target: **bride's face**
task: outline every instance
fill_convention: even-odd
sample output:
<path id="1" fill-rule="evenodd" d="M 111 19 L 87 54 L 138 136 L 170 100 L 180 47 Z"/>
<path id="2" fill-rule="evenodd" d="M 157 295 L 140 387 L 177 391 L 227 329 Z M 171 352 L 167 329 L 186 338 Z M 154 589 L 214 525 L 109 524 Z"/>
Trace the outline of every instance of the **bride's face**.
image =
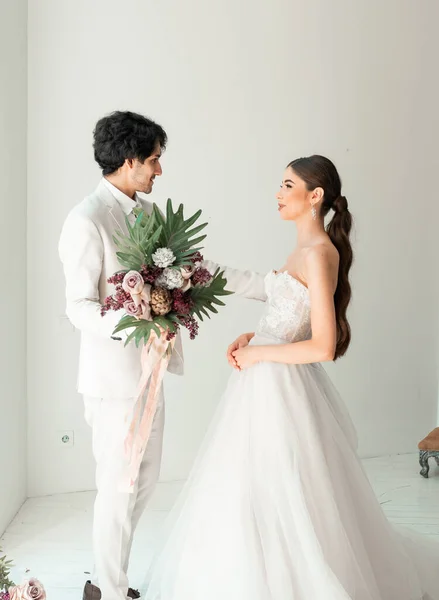
<path id="1" fill-rule="evenodd" d="M 278 208 L 281 218 L 285 220 L 296 220 L 307 213 L 311 214 L 310 196 L 313 194 L 307 190 L 305 182 L 296 175 L 290 167 L 285 171 L 280 189 L 276 195 L 278 202 Z"/>

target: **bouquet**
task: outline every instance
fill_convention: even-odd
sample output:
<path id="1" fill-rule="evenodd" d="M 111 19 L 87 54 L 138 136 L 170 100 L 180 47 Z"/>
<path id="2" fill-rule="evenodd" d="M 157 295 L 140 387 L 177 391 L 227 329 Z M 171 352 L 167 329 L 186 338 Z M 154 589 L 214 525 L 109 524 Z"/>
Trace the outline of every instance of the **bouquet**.
<path id="1" fill-rule="evenodd" d="M 123 492 L 132 492 L 150 434 L 157 405 L 160 387 L 174 348 L 176 335 L 181 327 L 188 328 L 191 340 L 198 334 L 199 325 L 197 320 L 218 312 L 216 307 L 225 305 L 219 298 L 231 294 L 225 288 L 227 282 L 219 268 L 213 275 L 202 267 L 203 258 L 198 245 L 207 236 L 199 234 L 208 224 L 195 225 L 202 211 L 198 211 L 185 221 L 182 204 L 175 213 L 170 199 L 168 200 L 165 217 L 154 203 L 151 216 L 140 209 L 135 211 L 136 219 L 133 225 L 126 219 L 128 235 L 119 230 L 113 238 L 117 248 L 117 258 L 124 269 L 114 274 L 107 281 L 115 286 L 115 292 L 105 300 L 101 310 L 102 316 L 111 310 L 125 312 L 113 332 L 113 337 L 126 330 L 125 346 L 133 341 L 137 346 L 143 344 L 141 356 L 142 375 L 138 385 L 136 403 L 132 420 L 125 441 L 125 449 L 128 461 L 128 480 L 121 482 Z"/>
<path id="2" fill-rule="evenodd" d="M 147 344 L 153 332 L 160 338 L 165 332 L 167 342 L 171 341 L 181 327 L 188 328 L 191 340 L 197 336 L 199 326 L 195 317 L 202 321 L 203 317 L 218 312 L 215 306 L 225 306 L 219 297 L 231 294 L 225 289 L 226 281 L 219 269 L 213 276 L 201 266 L 203 258 L 197 245 L 207 236 L 194 237 L 206 227 L 206 223 L 193 227 L 202 212 L 196 212 L 190 219 L 184 220 L 182 204 L 174 213 L 171 200 L 167 201 L 166 219 L 155 204 L 151 215 L 146 215 L 141 209 L 135 209 L 137 219 L 132 226 L 127 219 L 128 236 L 119 230 L 114 238 L 118 250 L 117 255 L 120 264 L 127 270 L 121 270 L 107 280 L 116 287 L 115 293 L 106 298 L 101 311 L 102 316 L 111 310 L 124 310 L 126 314 L 122 317 L 112 335 L 131 329 L 125 343 Z"/>
<path id="3" fill-rule="evenodd" d="M 6 560 L 6 556 L 0 557 L 0 600 L 46 600 L 46 594 L 43 586 L 37 579 L 32 578 L 20 585 L 15 585 L 10 579 L 10 570 L 12 565 L 12 561 Z"/>

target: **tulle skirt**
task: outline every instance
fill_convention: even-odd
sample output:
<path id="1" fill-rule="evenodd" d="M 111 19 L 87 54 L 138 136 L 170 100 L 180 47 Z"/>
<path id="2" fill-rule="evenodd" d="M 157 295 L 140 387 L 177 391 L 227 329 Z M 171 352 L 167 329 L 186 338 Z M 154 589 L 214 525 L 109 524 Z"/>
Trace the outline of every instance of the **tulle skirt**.
<path id="1" fill-rule="evenodd" d="M 383 513 L 357 455 L 356 433 L 347 411 L 321 364 L 293 365 L 261 363 L 245 371 L 233 373 L 187 484 L 169 519 L 163 545 L 147 577 L 146 600 L 439 600 L 439 544 L 414 534 L 395 530 Z M 253 343 L 274 343 L 270 340 L 254 338 Z"/>

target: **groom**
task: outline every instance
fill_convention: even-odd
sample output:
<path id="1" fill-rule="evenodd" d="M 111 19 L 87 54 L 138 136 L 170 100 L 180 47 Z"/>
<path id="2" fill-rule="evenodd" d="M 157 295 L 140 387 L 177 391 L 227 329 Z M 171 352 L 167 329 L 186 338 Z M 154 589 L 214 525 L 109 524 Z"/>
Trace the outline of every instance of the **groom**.
<path id="1" fill-rule="evenodd" d="M 145 451 L 133 493 L 118 492 L 118 484 L 124 472 L 124 441 L 135 402 L 136 387 L 141 374 L 140 351 L 133 343 L 124 348 L 123 342 L 111 335 L 122 315 L 110 311 L 102 318 L 100 311 L 102 302 L 111 292 L 107 279 L 120 269 L 112 236 L 118 228 L 127 233 L 125 218 L 134 223 L 133 210 L 138 206 L 150 215 L 153 205 L 144 197 L 153 190 L 155 178 L 162 175 L 160 160 L 167 143 L 167 134 L 161 126 L 143 116 L 130 112 L 115 112 L 98 121 L 94 131 L 94 155 L 103 175 L 97 189 L 71 210 L 64 223 L 59 244 L 59 250 L 66 281 L 66 313 L 71 322 L 81 333 L 78 390 L 84 397 L 86 422 L 92 427 L 93 452 L 96 463 L 96 477 L 97 493 L 94 510 L 93 541 L 95 572 L 92 582 L 86 582 L 82 600 L 122 600 L 139 597 L 139 593 L 128 586 L 127 572 L 134 531 L 158 480 L 161 459 L 164 421 L 164 399 L 161 391 L 149 441 Z M 226 268 L 227 289 L 248 298 L 265 300 L 263 279 L 260 275 Z M 183 356 L 180 336 L 178 336 L 168 369 L 173 374 L 183 374 Z M 207 260 L 203 266 L 213 273 L 218 265 Z"/>

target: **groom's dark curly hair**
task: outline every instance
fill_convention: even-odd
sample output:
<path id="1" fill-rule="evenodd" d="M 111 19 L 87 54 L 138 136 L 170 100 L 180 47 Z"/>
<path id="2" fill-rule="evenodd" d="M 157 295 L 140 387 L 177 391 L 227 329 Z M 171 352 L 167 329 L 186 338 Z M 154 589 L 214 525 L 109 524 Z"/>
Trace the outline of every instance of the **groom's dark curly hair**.
<path id="1" fill-rule="evenodd" d="M 167 135 L 163 128 L 153 121 L 139 114 L 127 111 L 116 111 L 102 118 L 97 123 L 93 133 L 94 141 L 93 145 L 95 161 L 99 164 L 104 176 L 115 172 L 123 165 L 126 159 L 137 159 L 142 162 L 152 155 L 158 144 L 163 151 L 167 142 Z"/>

